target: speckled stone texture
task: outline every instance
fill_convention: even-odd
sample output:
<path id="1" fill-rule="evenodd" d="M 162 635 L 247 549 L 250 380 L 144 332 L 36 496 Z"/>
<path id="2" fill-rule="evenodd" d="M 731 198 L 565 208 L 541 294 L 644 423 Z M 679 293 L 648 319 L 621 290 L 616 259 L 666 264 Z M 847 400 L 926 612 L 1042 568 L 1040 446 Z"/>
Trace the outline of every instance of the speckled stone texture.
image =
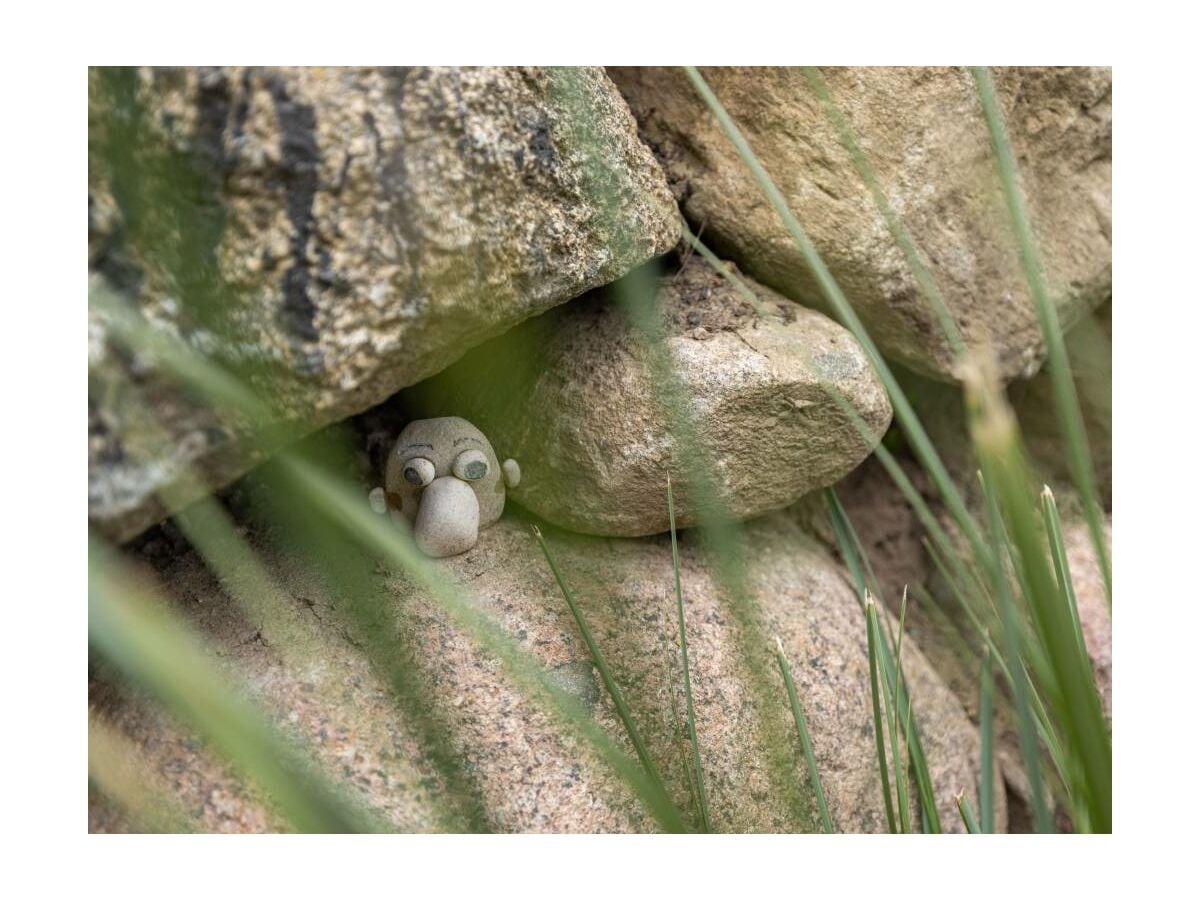
<path id="1" fill-rule="evenodd" d="M 919 68 L 824 69 L 829 91 L 853 128 L 889 202 L 909 230 L 953 316 L 970 344 L 994 344 L 1004 376 L 1028 375 L 1040 365 L 1044 350 L 1000 188 L 988 135 L 971 75 L 965 69 Z M 801 69 L 726 67 L 701 71 L 787 200 L 846 295 L 887 356 L 928 376 L 954 381 L 954 356 L 896 241 Z M 1067 323 L 1104 300 L 1111 288 L 1111 71 L 1105 68 L 997 68 L 994 75 L 1059 314 Z M 801 254 L 711 113 L 680 69 L 610 68 L 609 72 L 633 109 L 644 137 L 663 163 L 685 215 L 718 252 L 737 261 L 749 274 L 793 298 L 820 307 L 820 295 Z"/>
<path id="2" fill-rule="evenodd" d="M 779 635 L 791 660 L 836 827 L 847 832 L 886 829 L 874 752 L 864 618 L 847 577 L 815 543 L 782 515 L 771 515 L 748 526 L 748 603 L 738 606 L 716 584 L 692 534 L 681 535 L 681 566 L 699 739 L 715 827 L 723 831 L 792 831 L 818 828 L 782 683 L 771 657 L 773 636 Z M 250 537 L 296 601 L 286 630 L 238 612 L 201 565 L 187 554 L 162 553 L 154 564 L 176 594 L 182 610 L 214 639 L 217 652 L 286 729 L 311 743 L 327 769 L 384 811 L 398 829 L 431 830 L 447 827 L 430 801 L 445 789 L 411 726 L 338 626 L 340 600 L 294 560 L 277 557 L 256 533 Z M 484 827 L 507 831 L 651 831 L 655 825 L 587 745 L 520 694 L 499 662 L 463 634 L 441 610 L 399 574 L 377 573 L 372 579 L 396 643 L 405 645 L 404 668 L 425 685 L 484 810 Z M 687 789 L 687 749 L 670 546 L 667 538 L 607 539 L 554 532 L 548 539 L 633 711 L 672 796 L 692 822 L 698 816 Z M 587 708 L 621 746 L 629 746 L 560 593 L 525 523 L 505 515 L 468 553 L 435 564 Z M 260 830 L 278 827 L 256 794 L 213 763 L 199 745 L 136 699 L 118 697 L 97 705 L 102 715 L 131 737 L 148 760 L 147 781 L 176 794 L 201 829 Z M 957 702 L 913 644 L 906 642 L 904 658 L 944 826 L 958 829 L 953 794 L 978 782 L 978 735 Z M 95 797 L 89 821 L 95 831 L 129 826 Z M 764 749 L 764 735 L 783 735 L 782 770 Z"/>
<path id="3" fill-rule="evenodd" d="M 675 245 L 679 215 L 659 166 L 637 136 L 629 110 L 601 69 L 591 68 L 236 69 L 232 68 L 89 73 L 89 267 L 106 285 L 134 298 L 147 316 L 222 361 L 270 366 L 272 371 L 253 386 L 279 408 L 280 421 L 304 431 L 357 412 L 449 365 L 470 347 L 541 311 L 608 282 Z M 245 434 L 261 435 L 271 423 L 236 423 L 182 401 L 157 417 L 169 426 L 168 439 L 150 456 L 128 452 L 134 401 L 123 382 L 131 379 L 159 404 L 153 371 L 112 351 L 102 315 L 89 319 L 89 511 L 92 522 L 122 540 L 164 515 L 153 493 L 189 463 L 198 465 L 211 485 L 225 485 L 253 463 Z"/>
<path id="4" fill-rule="evenodd" d="M 524 471 L 521 485 L 510 492 L 512 499 L 553 523 L 583 533 L 629 536 L 661 533 L 670 527 L 665 493 L 668 474 L 676 485 L 678 522 L 682 528 L 697 521 L 697 504 L 689 500 L 688 475 L 694 466 L 678 458 L 687 446 L 675 440 L 647 357 L 645 336 L 635 330 L 611 291 L 602 290 L 546 314 L 473 351 L 456 365 L 405 395 L 420 414 L 460 413 L 480 425 L 502 455 L 517 457 Z M 682 269 L 659 280 L 666 345 L 675 363 L 702 441 L 711 450 L 728 511 L 739 520 L 789 505 L 805 493 L 834 482 L 865 458 L 889 424 L 892 411 L 885 392 L 854 338 L 830 319 L 754 284 L 762 315 L 708 264 L 693 255 Z M 869 444 L 826 391 L 826 383 L 835 387 L 856 410 L 874 437 Z"/>

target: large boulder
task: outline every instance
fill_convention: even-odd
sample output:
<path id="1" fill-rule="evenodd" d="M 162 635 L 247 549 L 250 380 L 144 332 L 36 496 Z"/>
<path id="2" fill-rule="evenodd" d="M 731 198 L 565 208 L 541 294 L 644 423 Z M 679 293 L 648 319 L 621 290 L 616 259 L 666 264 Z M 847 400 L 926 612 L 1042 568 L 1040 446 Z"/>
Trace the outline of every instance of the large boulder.
<path id="1" fill-rule="evenodd" d="M 968 344 L 995 346 L 1004 376 L 1028 375 L 1040 365 L 1044 349 L 1002 197 L 988 135 L 971 75 L 964 69 L 918 68 L 828 69 L 823 73 L 832 96 L 852 126 L 886 197 L 910 233 Z M 801 69 L 721 67 L 701 70 L 803 225 L 849 300 L 887 356 L 930 377 L 954 380 L 954 355 L 904 256 Z M 1021 68 L 997 69 L 995 77 L 1054 299 L 1066 324 L 1102 301 L 1111 286 L 1111 70 L 1099 68 Z M 608 70 L 636 114 L 643 135 L 663 163 L 685 215 L 717 249 L 760 281 L 802 302 L 822 306 L 819 290 L 800 252 L 726 136 L 681 69 L 621 68 Z"/>
<path id="2" fill-rule="evenodd" d="M 699 744 L 714 826 L 719 831 L 805 831 L 818 827 L 785 692 L 770 655 L 778 635 L 792 663 L 835 826 L 844 832 L 886 829 L 874 743 L 864 616 L 846 575 L 797 527 L 777 513 L 747 527 L 747 600 L 740 602 L 719 586 L 697 540 L 681 535 L 681 568 Z M 394 827 L 416 831 L 454 827 L 436 811 L 447 789 L 412 723 L 357 648 L 343 633 L 344 585 L 331 592 L 322 577 L 254 531 L 249 539 L 282 579 L 290 598 L 289 622 L 254 617 L 233 604 L 200 561 L 167 545 L 145 555 L 180 600 L 180 610 L 209 635 L 215 649 L 283 728 L 310 743 L 327 771 L 385 814 Z M 482 809 L 481 828 L 509 831 L 625 831 L 654 829 L 654 822 L 594 752 L 519 690 L 496 659 L 460 629 L 442 609 L 401 574 L 369 574 L 382 624 L 371 640 L 393 645 L 410 685 L 420 684 L 447 736 L 443 751 L 457 760 Z M 562 533 L 548 539 L 673 797 L 694 826 L 699 817 L 689 792 L 688 758 L 670 543 L 667 538 L 604 539 Z M 563 597 L 526 525 L 506 515 L 467 553 L 434 564 L 585 706 L 600 726 L 630 749 Z M 213 761 L 193 737 L 142 701 L 109 691 L 93 690 L 94 707 L 144 754 L 146 784 L 175 796 L 201 830 L 259 830 L 279 828 L 257 793 Z M 978 734 L 914 644 L 905 642 L 904 659 L 943 826 L 961 831 L 953 794 L 978 784 Z M 97 797 L 89 817 L 93 830 L 130 828 Z M 783 769 L 767 747 L 772 738 L 783 748 Z"/>
<path id="3" fill-rule="evenodd" d="M 638 137 L 626 104 L 599 68 L 265 69 L 92 70 L 89 77 L 89 264 L 99 288 L 132 298 L 148 318 L 251 378 L 291 437 L 361 410 L 447 366 L 472 346 L 539 312 L 616 278 L 676 244 L 679 216 L 661 171 Z M 253 449 L 272 422 L 239 423 L 183 398 L 165 398 L 147 361 L 114 350 L 100 309 L 89 317 L 89 515 L 112 538 L 126 539 L 165 514 L 156 492 L 173 485 L 189 463 L 213 486 L 226 484 L 256 461 Z M 162 434 L 136 433 L 141 401 L 148 402 Z M 177 503 L 195 493 L 176 489 Z"/>
<path id="4" fill-rule="evenodd" d="M 474 350 L 454 366 L 405 394 L 411 409 L 421 415 L 461 415 L 483 430 L 501 454 L 518 460 L 524 476 L 511 495 L 515 501 L 557 525 L 584 533 L 625 536 L 659 533 L 669 529 L 666 489 L 668 476 L 677 484 L 679 527 L 695 523 L 705 500 L 694 469 L 711 465 L 724 498 L 723 512 L 743 520 L 790 504 L 806 493 L 834 482 L 864 459 L 890 423 L 891 409 L 886 393 L 853 336 L 828 318 L 748 281 L 758 300 L 758 310 L 707 263 L 693 255 L 682 268 L 658 280 L 664 341 L 703 445 L 711 452 L 711 460 L 680 458 L 695 449 L 677 436 L 670 410 L 662 404 L 673 392 L 656 374 L 646 333 L 635 328 L 613 290 L 602 290 L 551 311 Z M 867 442 L 829 390 L 836 390 L 858 413 L 873 438 Z"/>

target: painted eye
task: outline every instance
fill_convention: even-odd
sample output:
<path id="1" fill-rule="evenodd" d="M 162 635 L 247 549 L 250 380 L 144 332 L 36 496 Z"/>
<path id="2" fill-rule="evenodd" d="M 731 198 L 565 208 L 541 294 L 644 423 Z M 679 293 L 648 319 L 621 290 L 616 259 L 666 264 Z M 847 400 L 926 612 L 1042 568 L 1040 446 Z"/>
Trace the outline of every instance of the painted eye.
<path id="1" fill-rule="evenodd" d="M 470 449 L 464 451 L 457 456 L 453 465 L 453 471 L 456 477 L 468 481 L 479 480 L 487 475 L 489 466 L 486 456 L 479 450 Z"/>
<path id="2" fill-rule="evenodd" d="M 406 461 L 403 470 L 403 476 L 406 482 L 417 487 L 427 486 L 435 477 L 435 468 L 432 462 L 428 459 L 417 457 Z"/>

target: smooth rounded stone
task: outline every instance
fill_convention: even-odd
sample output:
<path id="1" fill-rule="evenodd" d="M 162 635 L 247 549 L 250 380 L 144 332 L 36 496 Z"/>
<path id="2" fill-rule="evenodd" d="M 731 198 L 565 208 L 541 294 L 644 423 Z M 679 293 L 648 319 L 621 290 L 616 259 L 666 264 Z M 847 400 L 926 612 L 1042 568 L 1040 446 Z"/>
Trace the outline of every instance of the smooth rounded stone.
<path id="1" fill-rule="evenodd" d="M 814 541 L 780 513 L 746 526 L 746 600 L 737 603 L 716 581 L 697 539 L 681 534 L 680 563 L 698 739 L 714 827 L 723 832 L 807 831 L 819 828 L 785 691 L 773 658 L 776 636 L 790 659 L 835 826 L 839 831 L 886 831 L 874 742 L 864 615 L 847 576 Z M 167 554 L 156 562 L 160 577 L 180 596 L 179 610 L 213 639 L 218 657 L 247 682 L 251 693 L 286 729 L 307 739 L 328 773 L 383 811 L 396 828 L 424 830 L 449 827 L 435 810 L 445 788 L 418 735 L 338 623 L 345 598 L 297 561 L 264 545 L 268 538 L 256 531 L 247 536 L 295 597 L 292 613 L 312 644 L 303 652 L 272 623 L 240 614 L 200 560 L 187 554 Z M 483 808 L 486 828 L 505 831 L 604 832 L 655 830 L 655 822 L 588 744 L 519 690 L 500 661 L 464 633 L 447 613 L 401 574 L 372 575 L 372 592 L 395 623 L 407 679 L 420 684 Z M 694 828 L 699 820 L 688 786 L 688 746 L 669 538 L 609 539 L 551 532 L 547 538 L 673 798 Z M 467 553 L 435 563 L 481 613 L 495 622 L 557 682 L 584 701 L 598 724 L 632 755 L 614 706 L 590 667 L 588 651 L 531 533 L 520 521 L 502 517 Z M 217 763 L 189 735 L 134 699 L 106 703 L 101 712 L 144 754 L 147 783 L 177 795 L 201 829 L 278 829 L 279 821 L 260 811 L 260 797 Z M 913 642 L 905 641 L 904 662 L 943 827 L 961 831 L 953 795 L 979 783 L 979 734 Z M 120 829 L 101 799 L 91 798 L 92 828 Z M 998 827 L 1005 828 L 1004 791 L 998 791 Z M 767 752 L 768 740 L 778 740 L 782 757 Z"/>
<path id="2" fill-rule="evenodd" d="M 829 68 L 823 74 L 833 99 L 849 121 L 887 199 L 911 235 L 953 317 L 969 344 L 994 346 L 1004 377 L 1028 376 L 1042 364 L 1044 348 L 1004 201 L 973 77 L 965 69 L 910 67 L 906 68 Z M 790 205 L 851 304 L 888 357 L 928 376 L 956 381 L 953 351 L 885 220 L 801 68 L 723 67 L 700 70 Z M 1067 324 L 1104 300 L 1111 290 L 1111 69 L 1006 67 L 993 70 L 998 94 L 1018 162 L 1028 206 L 1060 317 Z M 732 258 L 756 279 L 802 302 L 822 309 L 824 302 L 803 256 L 725 134 L 682 70 L 640 67 L 608 69 L 637 117 L 641 134 L 662 162 L 685 215 L 719 254 Z"/>
<path id="3" fill-rule="evenodd" d="M 669 529 L 666 489 L 668 476 L 675 483 L 679 527 L 695 524 L 698 509 L 687 488 L 691 462 L 681 461 L 647 359 L 644 342 L 610 291 L 598 291 L 540 317 L 479 348 L 440 375 L 407 392 L 406 403 L 424 415 L 459 413 L 479 425 L 502 453 L 520 460 L 524 478 L 511 492 L 512 499 L 552 523 L 583 533 L 625 536 L 653 534 Z M 711 450 L 729 514 L 741 520 L 790 504 L 805 493 L 834 482 L 867 456 L 890 422 L 891 409 L 884 390 L 853 337 L 829 319 L 754 284 L 762 315 L 708 264 L 693 256 L 681 270 L 661 279 L 659 290 L 667 344 L 690 403 L 701 439 Z M 834 386 L 858 413 L 873 437 L 868 443 L 824 387 Z"/>
<path id="4" fill-rule="evenodd" d="M 99 283 L 135 302 L 150 320 L 224 362 L 271 366 L 252 388 L 279 410 L 279 421 L 240 422 L 168 390 L 168 379 L 112 345 L 105 316 L 89 312 L 89 519 L 112 538 L 124 541 L 167 514 L 156 493 L 170 488 L 178 506 L 196 497 L 179 476 L 191 465 L 212 488 L 224 486 L 261 459 L 250 448 L 263 438 L 271 447 L 369 407 L 450 364 L 469 348 L 541 311 L 610 281 L 676 244 L 680 218 L 662 172 L 642 142 L 625 103 L 599 68 L 317 68 L 90 69 L 89 76 L 89 269 Z M 156 440 L 140 432 L 139 397 L 166 433 Z M 113 158 L 129 164 L 114 172 Z"/>

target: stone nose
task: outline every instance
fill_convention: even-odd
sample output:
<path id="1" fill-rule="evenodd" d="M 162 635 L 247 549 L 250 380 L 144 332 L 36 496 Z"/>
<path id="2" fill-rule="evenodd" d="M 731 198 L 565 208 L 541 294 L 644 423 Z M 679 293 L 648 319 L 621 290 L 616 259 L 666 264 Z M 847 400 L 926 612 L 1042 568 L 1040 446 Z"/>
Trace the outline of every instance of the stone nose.
<path id="1" fill-rule="evenodd" d="M 474 490 L 466 483 L 452 476 L 442 476 L 431 482 L 422 491 L 414 527 L 416 545 L 428 556 L 440 558 L 460 554 L 474 546 L 478 537 L 479 519 L 479 505 Z"/>

